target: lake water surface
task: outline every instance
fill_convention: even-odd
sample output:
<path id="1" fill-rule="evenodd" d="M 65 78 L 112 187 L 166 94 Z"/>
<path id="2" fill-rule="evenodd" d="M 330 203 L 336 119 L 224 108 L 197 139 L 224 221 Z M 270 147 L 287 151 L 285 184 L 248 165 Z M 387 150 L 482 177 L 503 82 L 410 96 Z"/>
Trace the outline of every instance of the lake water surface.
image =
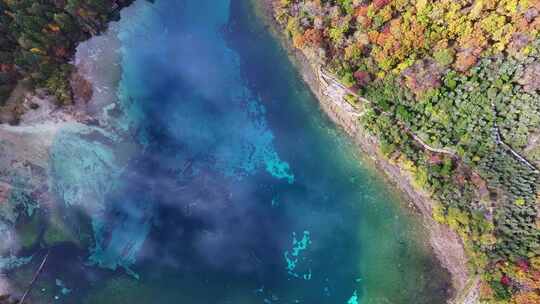
<path id="1" fill-rule="evenodd" d="M 401 208 L 400 197 L 357 156 L 355 147 L 320 111 L 316 101 L 289 61 L 286 53 L 264 27 L 247 0 L 158 0 L 153 4 L 140 1 L 127 11 L 118 25 L 120 44 L 122 75 L 118 89 L 120 106 L 110 111 L 111 129 L 68 127 L 56 139 L 51 158 L 51 187 L 62 204 L 56 214 L 47 214 L 41 245 L 52 248 L 50 260 L 33 293 L 36 303 L 118 304 L 123 303 L 241 304 L 297 303 L 322 304 L 431 304 L 444 303 L 448 297 L 449 275 L 438 265 L 425 241 L 425 232 L 412 213 Z M 37 259 L 12 274 L 15 281 L 28 277 L 41 261 Z"/>

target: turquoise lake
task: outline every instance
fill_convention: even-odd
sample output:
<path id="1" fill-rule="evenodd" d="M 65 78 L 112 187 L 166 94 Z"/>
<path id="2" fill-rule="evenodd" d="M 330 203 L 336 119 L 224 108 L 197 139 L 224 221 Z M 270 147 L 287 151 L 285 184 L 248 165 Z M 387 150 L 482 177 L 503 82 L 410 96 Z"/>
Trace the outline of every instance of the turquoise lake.
<path id="1" fill-rule="evenodd" d="M 255 9 L 248 0 L 158 0 L 153 3 L 138 1 L 118 24 L 121 60 L 121 78 L 117 90 L 119 105 L 109 111 L 110 128 L 72 126 L 61 131 L 55 140 L 51 155 L 50 187 L 61 204 L 54 212 L 35 216 L 42 230 L 39 243 L 26 250 L 25 255 L 39 255 L 50 248 L 50 259 L 32 294 L 33 303 L 119 304 L 124 303 L 245 304 L 297 303 L 322 304 L 444 304 L 451 293 L 448 273 L 440 267 L 427 243 L 426 233 L 414 212 L 405 209 L 401 198 L 363 159 L 353 144 L 320 110 L 317 102 L 281 47 L 255 13 Z M 8 274 L 13 281 L 24 285 L 41 260 L 37 258 Z"/>

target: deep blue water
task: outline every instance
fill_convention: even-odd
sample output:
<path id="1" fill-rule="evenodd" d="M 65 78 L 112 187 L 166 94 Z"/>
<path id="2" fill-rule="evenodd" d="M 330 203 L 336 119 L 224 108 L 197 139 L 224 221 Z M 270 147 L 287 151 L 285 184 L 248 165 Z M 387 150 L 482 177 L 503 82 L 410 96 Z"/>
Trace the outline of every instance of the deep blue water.
<path id="1" fill-rule="evenodd" d="M 402 304 L 443 303 L 447 297 L 448 279 L 446 272 L 440 269 L 425 242 L 425 233 L 411 212 L 400 208 L 400 198 L 356 153 L 356 148 L 320 111 L 316 101 L 289 61 L 287 55 L 264 27 L 247 0 L 159 0 L 154 4 L 138 2 L 135 9 L 121 21 L 119 36 L 122 43 L 122 77 L 118 90 L 121 112 L 108 130 L 77 126 L 63 131 L 56 140 L 52 155 L 52 188 L 63 205 L 58 215 L 48 214 L 47 232 L 58 226 L 39 247 L 52 247 L 49 267 L 40 280 L 34 296 L 37 302 L 116 304 L 121 303 L 251 304 L 256 303 L 391 303 Z M 34 262 L 22 272 L 35 268 Z"/>

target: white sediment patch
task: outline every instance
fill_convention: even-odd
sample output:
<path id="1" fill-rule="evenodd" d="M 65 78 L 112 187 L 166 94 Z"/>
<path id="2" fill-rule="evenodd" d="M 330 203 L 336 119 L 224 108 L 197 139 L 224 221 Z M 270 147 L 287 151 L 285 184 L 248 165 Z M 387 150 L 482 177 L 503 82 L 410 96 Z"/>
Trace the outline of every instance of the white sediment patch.
<path id="1" fill-rule="evenodd" d="M 59 108 L 51 98 L 42 93 L 35 95 L 26 95 L 24 104 L 29 110 L 21 117 L 20 124 L 13 126 L 5 124 L 0 125 L 0 181 L 9 184 L 5 176 L 8 171 L 13 176 L 19 173 L 13 163 L 25 163 L 25 167 L 32 165 L 38 166 L 46 171 L 49 167 L 50 155 L 50 149 L 60 131 L 80 127 L 86 127 L 86 122 L 102 118 L 101 110 L 105 108 L 113 108 L 116 100 L 116 90 L 121 71 L 120 64 L 119 42 L 117 36 L 117 23 L 113 22 L 107 32 L 100 36 L 94 37 L 79 45 L 73 62 L 77 67 L 80 74 L 92 84 L 94 93 L 93 97 L 88 104 Z M 30 110 L 31 106 L 36 108 Z"/>
<path id="2" fill-rule="evenodd" d="M 38 124 L 14 127 L 10 126 L 0 126 L 0 142 L 2 153 L 0 157 L 2 161 L 1 167 L 7 166 L 6 170 L 12 167 L 6 162 L 22 162 L 26 161 L 44 168 L 48 168 L 49 149 L 53 142 L 54 138 L 60 129 L 66 125 L 66 122 L 61 123 L 51 121 Z"/>
<path id="3" fill-rule="evenodd" d="M 119 44 L 117 36 L 117 23 L 111 23 L 111 29 L 101 36 L 92 38 L 80 44 L 73 62 L 77 66 L 79 75 L 90 82 L 94 93 L 92 98 L 88 103 L 59 108 L 52 98 L 41 92 L 24 96 L 24 106 L 27 110 L 22 116 L 18 125 L 0 124 L 0 232 L 3 237 L 0 243 L 0 295 L 12 291 L 10 281 L 1 274 L 9 270 L 23 265 L 29 259 L 19 256 L 20 244 L 15 225 L 23 213 L 31 214 L 35 208 L 55 208 L 59 206 L 58 197 L 55 193 L 53 172 L 59 165 L 54 152 L 62 151 L 61 160 L 70 171 L 83 174 L 89 170 L 78 167 L 90 163 L 95 159 L 98 165 L 104 159 L 114 158 L 109 142 L 114 142 L 123 135 L 113 132 L 115 121 L 104 109 L 114 109 L 117 101 L 117 86 L 121 74 Z M 68 174 L 67 178 L 74 178 L 63 182 L 72 182 L 60 194 L 71 194 L 81 201 L 85 201 L 85 197 L 78 197 L 91 187 L 86 187 L 85 179 L 95 178 Z M 94 133 L 107 140 L 99 142 L 86 138 Z M 101 209 L 103 202 L 98 202 L 92 206 L 89 201 L 84 207 Z M 123 151 L 122 160 L 127 159 L 131 151 Z M 60 147 L 75 136 L 79 141 L 72 141 L 64 147 Z M 104 186 L 110 179 L 97 184 L 97 186 Z M 109 163 L 105 162 L 102 166 L 107 167 Z M 31 205 L 26 200 L 31 200 Z"/>
<path id="4" fill-rule="evenodd" d="M 121 77 L 121 55 L 120 51 L 121 43 L 118 38 L 118 23 L 114 22 L 109 25 L 109 29 L 102 35 L 93 37 L 79 45 L 73 62 L 77 68 L 79 74 L 92 84 L 93 91 L 92 98 L 88 104 L 84 105 L 80 104 L 76 107 L 84 109 L 94 116 L 101 116 L 105 108 L 109 106 L 117 100 L 117 89 L 118 83 Z"/>

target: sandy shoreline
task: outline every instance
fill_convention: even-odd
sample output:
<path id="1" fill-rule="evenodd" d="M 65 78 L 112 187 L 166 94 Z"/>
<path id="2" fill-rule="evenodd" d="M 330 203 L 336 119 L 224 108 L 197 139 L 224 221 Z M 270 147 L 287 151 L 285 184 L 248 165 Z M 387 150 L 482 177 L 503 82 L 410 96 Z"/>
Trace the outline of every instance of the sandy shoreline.
<path id="1" fill-rule="evenodd" d="M 429 242 L 442 266 L 448 270 L 451 275 L 455 293 L 448 303 L 463 304 L 472 304 L 478 302 L 478 280 L 470 275 L 467 265 L 467 261 L 462 242 L 458 235 L 447 227 L 434 221 L 432 217 L 432 207 L 435 203 L 428 193 L 417 189 L 413 185 L 413 177 L 408 173 L 400 169 L 398 165 L 387 160 L 380 152 L 378 140 L 365 132 L 357 122 L 357 118 L 338 105 L 341 103 L 322 93 L 318 73 L 318 65 L 314 64 L 301 52 L 292 48 L 291 44 L 281 33 L 278 25 L 272 17 L 273 11 L 272 4 L 275 0 L 265 0 L 263 1 L 252 1 L 256 7 L 258 15 L 265 20 L 271 31 L 286 49 L 295 65 L 313 93 L 317 98 L 323 111 L 330 117 L 333 122 L 344 129 L 363 153 L 368 156 L 378 169 L 383 172 L 387 180 L 397 188 L 403 195 L 405 201 L 411 202 L 421 214 L 424 225 L 427 229 L 430 237 Z"/>

